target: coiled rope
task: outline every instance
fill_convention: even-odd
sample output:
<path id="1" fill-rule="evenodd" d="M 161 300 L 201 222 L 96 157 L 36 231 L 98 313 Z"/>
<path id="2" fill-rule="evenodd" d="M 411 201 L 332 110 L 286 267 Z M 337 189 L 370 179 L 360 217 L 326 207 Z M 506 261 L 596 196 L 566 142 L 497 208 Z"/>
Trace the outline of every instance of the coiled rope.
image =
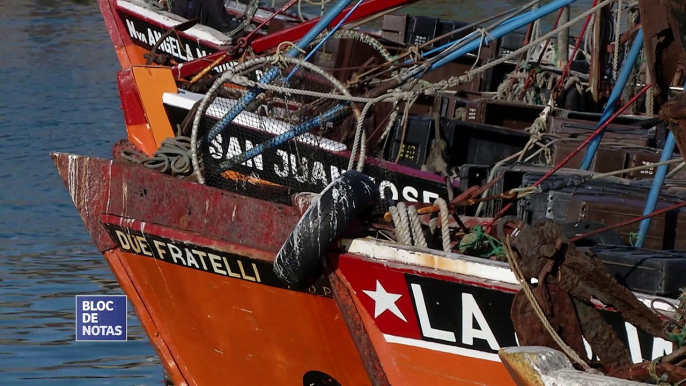
<path id="1" fill-rule="evenodd" d="M 133 163 L 140 164 L 165 174 L 170 174 L 173 176 L 189 176 L 192 172 L 192 165 L 190 152 L 191 146 L 191 138 L 183 136 L 179 136 L 174 138 L 168 138 L 163 141 L 152 157 L 148 157 L 144 154 L 133 150 L 124 150 L 120 152 L 121 157 Z"/>
<path id="2" fill-rule="evenodd" d="M 191 140 L 191 158 L 195 175 L 198 182 L 204 184 L 205 180 L 201 172 L 200 158 L 198 154 L 200 123 L 207 110 L 218 94 L 219 89 L 227 82 L 234 82 L 252 87 L 262 87 L 268 90 L 273 86 L 275 91 L 326 98 L 340 99 L 350 101 L 354 99 L 342 83 L 324 70 L 313 64 L 300 59 L 274 55 L 255 58 L 240 64 L 224 72 L 213 84 L 209 90 L 201 100 L 193 121 Z M 323 94 L 309 91 L 284 88 L 253 82 L 247 79 L 244 74 L 258 67 L 274 62 L 276 60 L 282 64 L 299 66 L 325 78 L 339 94 Z M 353 104 L 353 110 L 359 126 L 360 113 Z"/>

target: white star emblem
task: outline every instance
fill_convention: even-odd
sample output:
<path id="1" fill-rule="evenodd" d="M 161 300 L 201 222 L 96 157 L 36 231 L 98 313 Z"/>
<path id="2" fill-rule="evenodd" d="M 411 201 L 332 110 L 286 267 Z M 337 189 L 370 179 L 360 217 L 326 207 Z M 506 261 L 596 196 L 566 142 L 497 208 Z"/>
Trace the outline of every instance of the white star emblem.
<path id="1" fill-rule="evenodd" d="M 402 320 L 406 322 L 406 319 L 397 306 L 396 301 L 403 295 L 399 294 L 388 293 L 377 279 L 376 284 L 376 291 L 363 290 L 363 292 L 375 301 L 375 313 L 374 317 L 375 319 L 385 311 L 388 310 Z"/>

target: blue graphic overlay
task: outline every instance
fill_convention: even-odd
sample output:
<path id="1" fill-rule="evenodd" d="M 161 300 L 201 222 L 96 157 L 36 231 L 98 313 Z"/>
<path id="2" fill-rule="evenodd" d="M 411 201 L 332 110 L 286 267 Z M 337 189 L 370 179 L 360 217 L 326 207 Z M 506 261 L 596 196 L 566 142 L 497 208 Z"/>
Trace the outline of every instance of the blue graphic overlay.
<path id="1" fill-rule="evenodd" d="M 76 295 L 76 341 L 127 341 L 127 299 L 126 295 Z"/>

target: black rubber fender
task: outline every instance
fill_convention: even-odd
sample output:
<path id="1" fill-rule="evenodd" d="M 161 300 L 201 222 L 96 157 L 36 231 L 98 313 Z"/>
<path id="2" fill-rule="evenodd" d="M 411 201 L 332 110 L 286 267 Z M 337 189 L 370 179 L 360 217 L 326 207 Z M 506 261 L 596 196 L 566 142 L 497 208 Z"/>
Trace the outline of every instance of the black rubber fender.
<path id="1" fill-rule="evenodd" d="M 322 257 L 330 248 L 336 239 L 340 237 L 351 221 L 359 216 L 379 195 L 378 186 L 367 176 L 357 171 L 352 170 L 344 173 L 325 188 L 304 214 L 276 256 L 273 269 L 279 279 L 292 288 L 297 289 L 305 287 L 313 282 L 320 276 L 323 263 Z"/>

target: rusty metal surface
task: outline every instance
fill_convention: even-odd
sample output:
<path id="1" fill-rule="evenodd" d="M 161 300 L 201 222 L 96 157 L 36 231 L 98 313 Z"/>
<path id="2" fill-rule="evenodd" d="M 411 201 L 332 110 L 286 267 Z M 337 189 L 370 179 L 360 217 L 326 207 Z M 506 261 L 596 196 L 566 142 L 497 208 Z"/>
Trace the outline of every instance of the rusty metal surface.
<path id="1" fill-rule="evenodd" d="M 375 349 L 370 339 L 360 315 L 348 289 L 339 277 L 338 278 L 337 270 L 331 269 L 327 275 L 329 279 L 334 299 L 343 318 L 347 326 L 371 382 L 375 386 L 381 386 L 390 385 Z"/>
<path id="2" fill-rule="evenodd" d="M 611 370 L 620 367 L 632 364 L 630 353 L 628 349 L 620 340 L 615 330 L 605 321 L 600 313 L 595 306 L 591 305 L 586 302 L 574 299 L 574 303 L 584 337 L 586 338 L 593 351 L 599 358 L 603 366 L 607 370 Z"/>
<path id="3" fill-rule="evenodd" d="M 559 225 L 550 220 L 543 220 L 533 225 L 519 224 L 511 236 L 511 243 L 525 280 L 537 279 L 539 283 L 546 283 L 546 288 L 539 284 L 533 291 L 548 319 L 552 319 L 553 325 L 562 326 L 563 331 L 570 329 L 561 338 L 576 351 L 583 349 L 579 345 L 580 334 L 572 337 L 572 334 L 579 324 L 593 350 L 599 357 L 606 371 L 632 364 L 628 350 L 594 305 L 591 299 L 597 299 L 605 305 L 615 308 L 626 321 L 656 337 L 667 338 L 663 324 L 659 317 L 640 301 L 627 289 L 616 282 L 606 271 L 601 260 L 591 252 L 582 252 L 566 239 Z M 529 337 L 538 331 L 534 325 L 539 316 L 528 312 L 521 299 L 513 305 L 512 316 L 516 323 L 518 335 Z M 557 292 L 557 288 L 573 297 L 575 311 L 564 303 L 568 300 Z M 504 239 L 504 225 L 515 219 L 506 217 L 498 225 L 499 236 Z M 561 312 L 572 312 L 574 315 L 556 316 Z M 539 338 L 538 343 L 548 345 L 544 338 Z M 548 288 L 548 283 L 554 283 L 553 292 Z M 526 313 L 516 316 L 517 311 Z"/>
<path id="4" fill-rule="evenodd" d="M 52 158 L 71 196 L 99 250 L 104 251 L 114 247 L 112 240 L 99 223 L 101 215 L 106 213 L 184 230 L 242 245 L 268 251 L 278 251 L 300 217 L 297 208 L 249 198 L 167 176 L 133 164 L 59 153 L 53 153 Z"/>
<path id="5" fill-rule="evenodd" d="M 679 67 L 685 63 L 686 53 L 684 46 L 686 27 L 686 2 L 674 0 L 639 0 L 639 7 L 644 35 L 644 42 L 648 68 L 656 91 L 655 95 L 659 102 L 664 103 L 667 99 L 669 88 L 675 77 L 681 71 Z"/>
<path id="6" fill-rule="evenodd" d="M 543 309 L 546 310 L 545 304 L 549 305 L 546 315 L 551 325 L 560 336 L 579 356 L 584 357 L 586 353 L 582 336 L 582 331 L 571 296 L 559 288 L 556 284 L 546 283 L 546 300 L 538 299 Z M 511 318 L 513 322 L 520 346 L 543 346 L 562 350 L 547 331 L 540 320 L 535 314 L 532 306 L 521 289 L 515 296 L 511 310 Z M 541 294 L 543 287 L 538 287 L 533 291 Z"/>
<path id="7" fill-rule="evenodd" d="M 660 379 L 669 384 L 680 384 L 686 377 L 686 369 L 669 363 L 659 363 L 655 365 L 655 373 L 656 377 L 650 374 L 650 362 L 643 362 L 616 370 L 608 374 L 610 376 L 629 380 L 654 384 L 655 382 L 655 378 Z"/>
<path id="8" fill-rule="evenodd" d="M 659 114 L 662 119 L 667 122 L 667 125 L 670 131 L 674 134 L 680 154 L 686 154 L 686 93 L 682 93 L 674 100 L 666 103 L 662 106 Z"/>
<path id="9" fill-rule="evenodd" d="M 329 286 L 323 287 L 324 297 L 305 294 L 267 285 L 264 274 L 260 282 L 253 265 L 254 276 L 247 278 L 241 267 L 239 277 L 200 269 L 152 256 L 127 252 L 113 244 L 103 224 L 115 221 L 130 232 L 145 232 L 147 236 L 155 235 L 179 244 L 194 245 L 218 251 L 231 251 L 238 255 L 269 262 L 300 216 L 294 208 L 233 195 L 201 185 L 187 182 L 123 162 L 56 153 L 52 157 L 91 234 L 111 264 L 119 282 L 136 307 L 136 311 L 165 365 L 177 382 L 185 380 L 192 384 L 224 384 L 228 378 L 242 385 L 250 378 L 255 384 L 273 384 L 277 380 L 301 380 L 306 371 L 318 369 L 349 384 L 368 384 L 368 377 L 336 306 L 326 295 Z M 264 372 L 265 363 L 276 364 L 271 371 Z"/>

